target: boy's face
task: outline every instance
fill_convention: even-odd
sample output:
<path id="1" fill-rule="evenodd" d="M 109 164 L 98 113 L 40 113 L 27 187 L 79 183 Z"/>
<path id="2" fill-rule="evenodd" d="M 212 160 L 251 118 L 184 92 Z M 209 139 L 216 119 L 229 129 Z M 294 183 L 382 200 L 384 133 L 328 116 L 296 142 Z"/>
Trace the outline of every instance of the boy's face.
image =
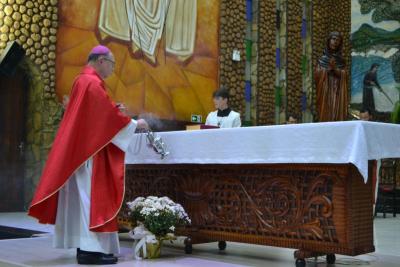
<path id="1" fill-rule="evenodd" d="M 213 100 L 214 104 L 216 109 L 221 109 L 226 107 L 227 105 L 228 98 L 227 100 L 227 98 L 219 97 L 214 97 Z"/>

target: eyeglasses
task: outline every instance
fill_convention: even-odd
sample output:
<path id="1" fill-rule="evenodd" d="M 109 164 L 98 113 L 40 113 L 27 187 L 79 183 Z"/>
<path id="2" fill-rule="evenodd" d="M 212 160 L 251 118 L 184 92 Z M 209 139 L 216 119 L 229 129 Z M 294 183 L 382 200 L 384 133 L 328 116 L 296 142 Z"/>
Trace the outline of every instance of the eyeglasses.
<path id="1" fill-rule="evenodd" d="M 111 59 L 105 57 L 101 59 L 111 62 L 114 66 L 115 65 L 115 61 Z"/>

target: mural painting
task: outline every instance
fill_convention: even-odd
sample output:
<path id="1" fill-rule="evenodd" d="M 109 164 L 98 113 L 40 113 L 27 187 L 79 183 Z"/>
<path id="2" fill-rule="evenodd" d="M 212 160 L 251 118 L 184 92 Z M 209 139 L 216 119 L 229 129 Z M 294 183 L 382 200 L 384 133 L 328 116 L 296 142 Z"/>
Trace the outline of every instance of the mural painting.
<path id="1" fill-rule="evenodd" d="M 352 2 L 352 54 L 351 107 L 356 110 L 366 109 L 370 110 L 372 114 L 387 113 L 391 112 L 399 98 L 400 66 L 400 6 L 393 1 L 367 0 L 357 0 Z"/>
<path id="2" fill-rule="evenodd" d="M 218 41 L 219 1 L 145 0 L 89 0 L 85 1 L 70 0 L 60 2 L 60 23 L 57 48 L 57 78 L 56 91 L 60 101 L 64 95 L 68 95 L 74 78 L 86 62 L 86 56 L 91 47 L 100 43 L 108 46 L 113 52 L 117 62 L 114 74 L 106 80 L 110 95 L 115 101 L 124 103 L 135 114 L 151 113 L 156 117 L 164 119 L 173 119 L 189 121 L 191 114 L 198 114 L 204 117 L 213 109 L 212 92 L 218 87 Z"/>

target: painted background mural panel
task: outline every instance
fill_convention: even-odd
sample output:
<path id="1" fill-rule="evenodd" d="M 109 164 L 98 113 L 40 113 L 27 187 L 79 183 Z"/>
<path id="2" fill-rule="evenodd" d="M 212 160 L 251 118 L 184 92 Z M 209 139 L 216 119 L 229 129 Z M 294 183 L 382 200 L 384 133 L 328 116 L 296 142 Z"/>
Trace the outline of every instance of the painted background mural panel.
<path id="1" fill-rule="evenodd" d="M 399 100 L 399 90 L 396 88 L 399 86 L 400 78 L 400 5 L 399 1 L 363 0 L 352 0 L 352 62 L 351 101 L 353 109 L 360 109 L 364 107 L 371 109 L 370 100 L 366 99 L 368 89 L 364 80 L 371 68 L 372 64 L 379 64 L 376 76 L 377 86 L 369 83 L 372 90 L 374 107 L 372 106 L 372 112 L 392 112 L 395 103 Z"/>
<path id="2" fill-rule="evenodd" d="M 108 46 L 113 52 L 116 59 L 115 73 L 106 82 L 110 95 L 116 102 L 123 102 L 136 114 L 151 113 L 160 118 L 167 119 L 190 120 L 190 114 L 201 114 L 204 118 L 213 108 L 211 93 L 218 87 L 218 41 L 219 1 L 145 0 L 84 0 L 60 1 L 60 22 L 57 46 L 57 78 L 56 91 L 59 98 L 69 94 L 74 78 L 86 63 L 87 55 L 91 48 L 100 43 Z M 146 35 L 140 34 L 146 31 Z"/>

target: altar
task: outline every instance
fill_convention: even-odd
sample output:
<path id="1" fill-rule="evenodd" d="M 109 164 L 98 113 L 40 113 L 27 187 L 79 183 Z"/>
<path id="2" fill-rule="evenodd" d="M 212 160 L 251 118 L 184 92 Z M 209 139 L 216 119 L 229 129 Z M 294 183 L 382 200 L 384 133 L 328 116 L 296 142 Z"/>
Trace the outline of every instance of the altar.
<path id="1" fill-rule="evenodd" d="M 358 121 L 334 122 L 254 127 L 227 129 L 157 133 L 167 145 L 170 154 L 164 160 L 146 145 L 146 137 L 142 134 L 137 134 L 126 156 L 126 186 L 125 201 L 132 201 L 135 197 L 152 195 L 167 196 L 182 204 L 192 220 L 191 227 L 179 229 L 179 234 L 186 235 L 185 252 L 191 253 L 193 244 L 205 242 L 219 241 L 219 249 L 225 249 L 227 241 L 232 241 L 299 249 L 295 252 L 296 266 L 305 266 L 305 258 L 320 255 L 327 255 L 327 263 L 335 263 L 335 253 L 354 256 L 374 251 L 373 232 L 373 193 L 372 189 L 373 161 L 383 158 L 400 157 L 400 125 Z M 128 220 L 128 210 L 123 206 L 119 216 L 121 222 Z"/>

